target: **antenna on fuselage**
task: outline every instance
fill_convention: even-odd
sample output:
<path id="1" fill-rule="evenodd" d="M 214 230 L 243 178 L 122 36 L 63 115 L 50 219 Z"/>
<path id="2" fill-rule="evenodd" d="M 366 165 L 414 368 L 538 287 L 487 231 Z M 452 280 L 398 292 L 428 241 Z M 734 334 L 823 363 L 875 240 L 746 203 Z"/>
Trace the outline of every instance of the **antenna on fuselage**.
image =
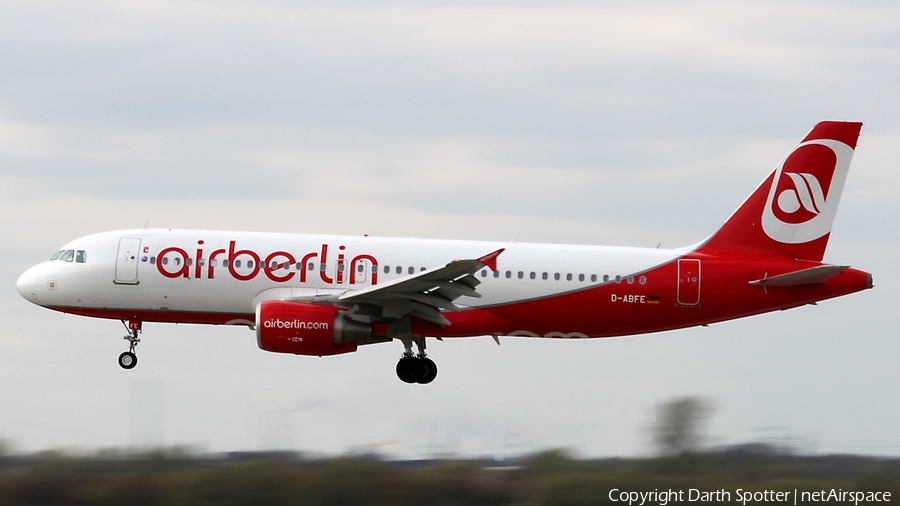
<path id="1" fill-rule="evenodd" d="M 149 220 L 148 218 L 140 229 L 146 229 L 148 228 Z"/>

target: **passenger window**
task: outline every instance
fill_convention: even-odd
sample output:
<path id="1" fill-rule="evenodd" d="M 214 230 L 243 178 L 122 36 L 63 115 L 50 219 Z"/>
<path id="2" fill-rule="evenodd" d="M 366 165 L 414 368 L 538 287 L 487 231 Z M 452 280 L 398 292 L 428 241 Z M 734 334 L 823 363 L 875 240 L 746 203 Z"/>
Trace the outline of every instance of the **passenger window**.
<path id="1" fill-rule="evenodd" d="M 86 261 L 86 252 L 83 250 L 78 250 L 76 253 L 75 261 L 78 263 L 85 263 Z"/>
<path id="2" fill-rule="evenodd" d="M 536 274 L 535 272 L 531 272 L 530 275 L 530 279 L 532 279 L 532 280 L 536 278 Z"/>
<path id="3" fill-rule="evenodd" d="M 549 277 L 547 272 L 543 272 L 542 274 L 542 278 L 543 280 L 547 280 L 548 278 Z"/>
<path id="4" fill-rule="evenodd" d="M 226 258 L 222 260 L 222 265 L 225 269 L 226 268 L 229 266 L 229 260 Z"/>
<path id="5" fill-rule="evenodd" d="M 181 264 L 181 258 L 179 257 L 175 257 L 174 260 L 175 265 L 178 266 Z M 239 267 L 239 264 L 238 265 Z"/>
<path id="6" fill-rule="evenodd" d="M 217 260 L 215 259 L 211 259 L 209 263 L 211 267 L 213 267 L 217 266 Z"/>
<path id="7" fill-rule="evenodd" d="M 642 285 L 646 284 L 646 277 L 644 276 L 640 276 L 639 281 L 640 284 Z"/>
<path id="8" fill-rule="evenodd" d="M 199 258 L 198 261 L 198 265 L 202 267 L 206 265 L 206 260 L 202 258 Z"/>
<path id="9" fill-rule="evenodd" d="M 620 275 L 616 275 L 615 278 L 615 283 L 620 283 L 622 278 L 621 277 Z"/>
<path id="10" fill-rule="evenodd" d="M 603 282 L 608 282 L 609 280 L 609 275 L 604 275 L 603 278 Z"/>
<path id="11" fill-rule="evenodd" d="M 523 271 L 518 271 L 518 273 L 517 275 L 519 279 L 523 279 L 524 278 L 524 274 Z"/>
<path id="12" fill-rule="evenodd" d="M 584 274 L 579 274 L 578 279 L 580 281 L 584 281 L 585 277 Z"/>
<path id="13" fill-rule="evenodd" d="M 54 261 L 60 258 L 65 252 L 65 250 L 61 250 L 57 252 L 50 258 L 50 261 Z"/>
<path id="14" fill-rule="evenodd" d="M 566 277 L 567 281 L 571 281 L 573 277 L 573 276 L 570 272 Z"/>
<path id="15" fill-rule="evenodd" d="M 494 272 L 493 270 L 493 277 L 498 278 L 499 278 L 500 274 L 500 272 L 499 270 L 495 270 Z"/>
<path id="16" fill-rule="evenodd" d="M 560 280 L 560 275 L 559 273 L 555 273 L 554 275 L 554 279 L 556 280 Z"/>
<path id="17" fill-rule="evenodd" d="M 385 274 L 389 274 L 390 272 L 390 266 L 386 266 L 388 265 L 384 266 L 384 272 Z"/>
<path id="18" fill-rule="evenodd" d="M 511 278 L 512 273 L 510 272 L 512 271 L 506 271 L 505 275 L 507 279 L 508 278 Z"/>
<path id="19" fill-rule="evenodd" d="M 408 269 L 408 274 L 413 274 L 415 272 L 415 268 L 411 266 Z"/>
<path id="20" fill-rule="evenodd" d="M 401 266 L 397 266 L 396 269 L 396 274 L 402 274 L 402 268 Z"/>
<path id="21" fill-rule="evenodd" d="M 186 259 L 186 264 L 189 266 L 191 266 L 193 262 L 191 257 Z"/>
<path id="22" fill-rule="evenodd" d="M 421 271 L 425 271 L 426 269 L 425 267 L 421 267 L 420 270 Z"/>
<path id="23" fill-rule="evenodd" d="M 487 277 L 487 270 L 485 269 L 484 268 L 481 272 L 482 277 Z"/>
<path id="24" fill-rule="evenodd" d="M 156 258 L 155 256 L 151 256 L 150 259 L 150 264 L 155 266 Z"/>
<path id="25" fill-rule="evenodd" d="M 248 268 L 252 268 L 254 267 L 254 263 L 253 260 L 248 260 L 247 262 L 247 266 Z"/>
<path id="26" fill-rule="evenodd" d="M 74 259 L 74 250 L 66 250 L 60 258 L 60 260 L 67 262 L 72 262 Z"/>
<path id="27" fill-rule="evenodd" d="M 373 264 L 372 267 L 372 273 L 377 273 L 378 269 L 378 268 L 377 264 Z"/>
<path id="28" fill-rule="evenodd" d="M 273 261 L 272 261 L 270 265 L 270 269 L 277 269 L 277 262 Z"/>
<path id="29" fill-rule="evenodd" d="M 235 260 L 234 263 L 234 267 L 236 268 L 240 268 L 241 266 L 241 261 L 239 260 Z"/>
<path id="30" fill-rule="evenodd" d="M 344 263 L 338 263 L 338 270 L 339 272 L 343 272 L 345 270 L 345 266 Z"/>
<path id="31" fill-rule="evenodd" d="M 359 273 L 363 273 L 364 271 L 364 266 L 361 262 L 360 264 L 358 264 L 357 272 Z M 377 269 L 378 268 L 374 269 L 377 270 Z"/>
<path id="32" fill-rule="evenodd" d="M 314 264 L 313 262 L 309 262 L 307 268 L 307 270 L 312 271 L 314 270 Z"/>
<path id="33" fill-rule="evenodd" d="M 597 276 L 596 274 L 592 274 L 591 277 L 591 282 L 596 282 L 597 280 Z"/>
<path id="34" fill-rule="evenodd" d="M 629 276 L 628 278 L 627 276 L 627 283 L 629 284 L 633 284 L 634 280 L 634 278 L 633 276 Z"/>
<path id="35" fill-rule="evenodd" d="M 168 265 L 168 259 L 167 257 L 163 257 L 161 261 L 163 265 Z"/>

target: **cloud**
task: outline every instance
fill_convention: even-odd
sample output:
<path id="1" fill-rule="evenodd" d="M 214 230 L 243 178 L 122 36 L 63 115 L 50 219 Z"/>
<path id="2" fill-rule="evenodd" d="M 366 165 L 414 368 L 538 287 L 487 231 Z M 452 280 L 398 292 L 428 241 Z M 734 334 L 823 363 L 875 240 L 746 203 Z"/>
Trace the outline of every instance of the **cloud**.
<path id="1" fill-rule="evenodd" d="M 710 134 L 734 133 L 750 118 L 757 132 L 770 131 L 775 119 L 820 117 L 822 103 L 835 103 L 835 112 L 852 111 L 841 103 L 869 103 L 865 90 L 887 91 L 884 80 L 861 79 L 860 69 L 878 67 L 884 78 L 895 77 L 898 54 L 892 20 L 897 18 L 897 8 L 886 5 L 742 3 L 699 2 L 670 6 L 653 3 L 513 7 L 508 5 L 419 6 L 402 3 L 361 8 L 312 3 L 174 2 L 115 4 L 96 2 L 73 7 L 62 2 L 47 10 L 42 4 L 14 4 L 7 11 L 4 42 L 7 69 L 0 77 L 4 112 L 13 120 L 66 122 L 79 125 L 140 126 L 263 124 L 413 136 L 480 135 L 536 135 L 569 138 L 618 138 L 635 133 L 669 134 L 685 126 Z"/>

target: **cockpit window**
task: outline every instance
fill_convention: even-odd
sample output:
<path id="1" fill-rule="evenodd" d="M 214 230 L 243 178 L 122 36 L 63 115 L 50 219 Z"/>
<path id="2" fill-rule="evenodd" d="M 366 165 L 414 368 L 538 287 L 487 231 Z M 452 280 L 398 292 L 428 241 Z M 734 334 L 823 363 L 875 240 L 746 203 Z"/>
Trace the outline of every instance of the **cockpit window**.
<path id="1" fill-rule="evenodd" d="M 61 250 L 57 252 L 50 258 L 50 261 L 54 261 L 60 258 L 65 252 L 65 250 Z"/>
<path id="2" fill-rule="evenodd" d="M 59 260 L 67 262 L 72 262 L 74 258 L 75 254 L 75 250 L 66 250 L 59 258 Z"/>
<path id="3" fill-rule="evenodd" d="M 86 261 L 86 252 L 83 250 L 77 250 L 76 253 L 75 258 L 75 262 L 80 263 L 85 263 Z"/>

